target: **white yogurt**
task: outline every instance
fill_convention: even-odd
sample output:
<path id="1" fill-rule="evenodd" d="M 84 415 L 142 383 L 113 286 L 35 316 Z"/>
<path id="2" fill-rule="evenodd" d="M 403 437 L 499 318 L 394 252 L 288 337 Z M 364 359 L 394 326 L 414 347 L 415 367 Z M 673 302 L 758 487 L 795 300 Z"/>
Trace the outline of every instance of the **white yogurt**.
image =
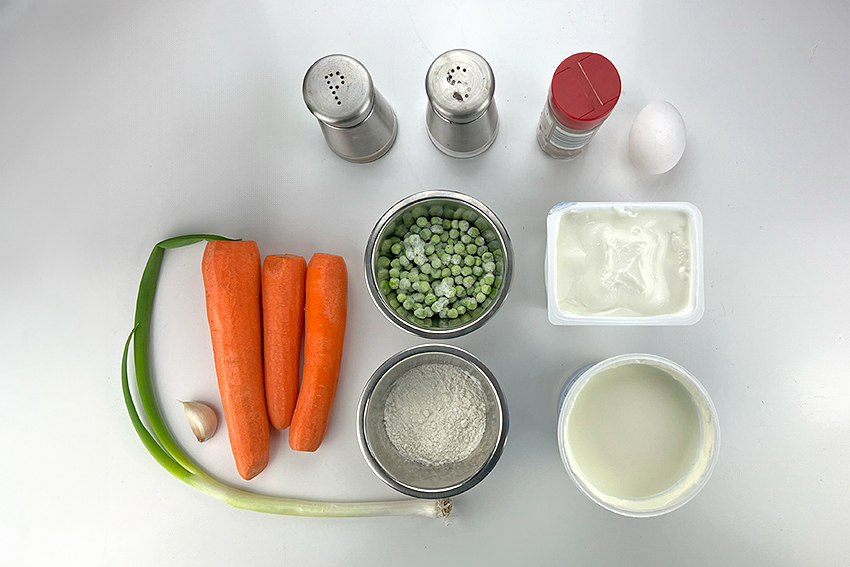
<path id="1" fill-rule="evenodd" d="M 636 203 L 630 204 L 572 203 L 553 208 L 548 223 L 547 281 L 549 288 L 550 320 L 556 324 L 590 324 L 607 320 L 627 325 L 631 319 L 637 324 L 693 324 L 703 315 L 700 297 L 701 226 L 698 210 L 686 203 Z"/>

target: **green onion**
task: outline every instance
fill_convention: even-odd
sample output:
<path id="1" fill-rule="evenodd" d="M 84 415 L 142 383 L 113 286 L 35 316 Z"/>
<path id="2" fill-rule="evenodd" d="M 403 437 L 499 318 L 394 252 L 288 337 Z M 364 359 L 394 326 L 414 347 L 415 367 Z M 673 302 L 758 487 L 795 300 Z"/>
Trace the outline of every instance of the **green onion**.
<path id="1" fill-rule="evenodd" d="M 149 361 L 151 318 L 156 287 L 165 250 L 211 240 L 232 240 L 221 236 L 200 234 L 175 237 L 159 242 L 152 251 L 142 276 L 137 297 L 134 328 L 130 333 L 124 347 L 121 365 L 121 380 L 124 399 L 133 427 L 147 450 L 159 464 L 175 477 L 203 492 L 235 507 L 264 513 L 299 516 L 348 517 L 419 515 L 434 517 L 447 517 L 452 507 L 451 499 L 429 500 L 415 499 L 381 502 L 320 502 L 262 495 L 226 485 L 207 474 L 180 448 L 165 424 L 154 394 Z M 131 350 L 133 355 L 135 375 L 144 416 L 150 424 L 151 431 L 145 426 L 133 400 L 129 382 L 128 361 Z"/>

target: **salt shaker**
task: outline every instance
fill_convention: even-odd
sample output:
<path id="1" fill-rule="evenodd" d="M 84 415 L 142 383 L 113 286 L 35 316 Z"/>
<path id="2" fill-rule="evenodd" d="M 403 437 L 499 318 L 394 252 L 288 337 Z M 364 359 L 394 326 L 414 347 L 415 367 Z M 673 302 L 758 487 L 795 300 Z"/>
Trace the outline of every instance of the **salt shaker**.
<path id="1" fill-rule="evenodd" d="M 604 56 L 594 53 L 583 52 L 570 56 L 559 65 L 553 76 L 546 103 L 540 117 L 537 132 L 537 141 L 544 152 L 557 159 L 572 159 L 582 152 L 611 112 L 618 101 L 621 91 L 620 77 L 614 65 Z"/>
<path id="2" fill-rule="evenodd" d="M 499 120 L 494 100 L 495 80 L 491 67 L 481 55 L 465 49 L 455 49 L 443 53 L 434 60 L 427 71 L 425 84 L 428 103 L 426 114 L 426 123 L 430 139 L 440 151 L 454 158 L 469 158 L 481 154 L 491 146 L 497 136 Z"/>
<path id="3" fill-rule="evenodd" d="M 302 88 L 303 98 L 308 108 L 316 117 L 328 145 L 336 154 L 348 161 L 356 163 L 367 163 L 382 157 L 392 146 L 395 141 L 398 129 L 396 115 L 388 103 L 375 87 L 368 71 L 358 60 L 346 55 L 334 54 L 321 58 L 310 67 L 305 76 Z"/>

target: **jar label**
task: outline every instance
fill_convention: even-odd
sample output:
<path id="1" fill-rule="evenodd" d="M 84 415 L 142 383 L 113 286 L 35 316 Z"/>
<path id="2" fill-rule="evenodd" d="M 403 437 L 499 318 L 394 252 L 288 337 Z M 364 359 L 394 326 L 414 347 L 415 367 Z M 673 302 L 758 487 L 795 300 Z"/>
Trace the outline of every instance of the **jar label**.
<path id="1" fill-rule="evenodd" d="M 573 150 L 581 148 L 588 142 L 595 132 L 596 128 L 586 131 L 578 132 L 574 131 L 570 131 L 563 129 L 556 124 L 551 134 L 549 142 L 554 146 L 563 150 Z"/>

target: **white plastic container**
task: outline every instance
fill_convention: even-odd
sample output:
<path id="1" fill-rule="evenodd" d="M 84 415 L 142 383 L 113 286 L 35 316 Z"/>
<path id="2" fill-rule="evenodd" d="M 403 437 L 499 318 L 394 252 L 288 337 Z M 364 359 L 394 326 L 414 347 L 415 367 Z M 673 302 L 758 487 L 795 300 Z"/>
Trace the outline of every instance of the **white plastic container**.
<path id="1" fill-rule="evenodd" d="M 654 517 L 673 511 L 693 499 L 709 480 L 718 459 L 720 440 L 720 431 L 717 412 L 706 390 L 692 374 L 678 364 L 659 356 L 648 354 L 624 354 L 593 364 L 589 364 L 579 369 L 566 380 L 559 397 L 558 442 L 563 463 L 572 480 L 583 493 L 602 507 L 619 514 L 631 517 Z M 571 415 L 577 404 L 576 400 L 586 386 L 605 373 L 628 365 L 647 366 L 664 372 L 684 387 L 686 394 L 693 403 L 695 419 L 698 423 L 698 442 L 687 469 L 663 490 L 638 497 L 625 496 L 608 491 L 594 484 L 593 479 L 581 469 L 581 446 L 573 446 L 570 433 Z M 635 395 L 629 408 L 618 412 L 614 404 L 599 409 L 599 415 L 607 415 L 613 411 L 622 419 L 627 420 L 629 412 L 638 415 L 648 410 Z M 637 474 L 636 461 L 628 460 L 629 465 L 620 473 L 630 478 Z M 629 432 L 640 428 L 638 421 L 629 424 Z M 576 430 L 589 435 L 587 427 Z M 593 438 L 593 443 L 598 444 L 604 440 Z M 606 429 L 611 433 L 610 427 L 617 428 L 612 422 Z M 643 390 L 649 395 L 652 390 Z"/>
<path id="2" fill-rule="evenodd" d="M 603 325 L 626 326 L 657 326 L 692 325 L 699 321 L 704 313 L 703 252 L 702 219 L 700 211 L 691 203 L 683 202 L 569 202 L 559 204 L 551 209 L 547 218 L 547 237 L 545 275 L 549 321 L 555 325 Z M 690 247 L 689 283 L 688 300 L 685 308 L 667 313 L 651 315 L 633 315 L 579 314 L 567 312 L 559 306 L 558 295 L 558 234 L 562 216 L 568 212 L 590 212 L 607 210 L 644 211 L 671 211 L 683 213 L 687 216 Z"/>

